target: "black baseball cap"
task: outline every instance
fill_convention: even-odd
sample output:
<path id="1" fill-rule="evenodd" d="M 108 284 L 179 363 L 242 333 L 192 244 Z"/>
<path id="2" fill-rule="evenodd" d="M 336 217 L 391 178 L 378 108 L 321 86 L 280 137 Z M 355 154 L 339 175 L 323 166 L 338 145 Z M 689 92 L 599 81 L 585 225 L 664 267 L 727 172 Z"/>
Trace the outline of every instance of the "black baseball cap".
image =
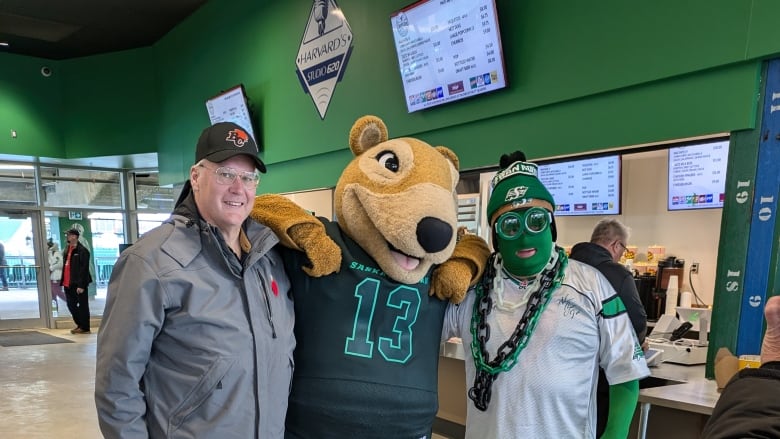
<path id="1" fill-rule="evenodd" d="M 256 169 L 263 173 L 266 173 L 266 167 L 258 156 L 259 152 L 256 142 L 248 132 L 238 125 L 232 122 L 219 122 L 204 129 L 198 141 L 196 150 L 195 161 L 196 163 L 204 159 L 218 163 L 240 154 L 249 156 L 254 160 Z"/>

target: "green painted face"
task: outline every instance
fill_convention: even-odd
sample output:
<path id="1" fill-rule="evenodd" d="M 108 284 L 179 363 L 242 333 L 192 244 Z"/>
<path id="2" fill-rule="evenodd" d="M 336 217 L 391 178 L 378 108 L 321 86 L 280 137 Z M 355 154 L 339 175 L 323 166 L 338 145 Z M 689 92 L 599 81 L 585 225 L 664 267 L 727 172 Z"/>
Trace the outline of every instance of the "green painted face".
<path id="1" fill-rule="evenodd" d="M 502 256 L 504 268 L 511 274 L 522 277 L 532 276 L 541 272 L 549 260 L 554 245 L 550 225 L 552 221 L 552 215 L 547 210 L 537 207 L 515 210 L 504 213 L 496 220 L 495 226 L 498 250 Z"/>

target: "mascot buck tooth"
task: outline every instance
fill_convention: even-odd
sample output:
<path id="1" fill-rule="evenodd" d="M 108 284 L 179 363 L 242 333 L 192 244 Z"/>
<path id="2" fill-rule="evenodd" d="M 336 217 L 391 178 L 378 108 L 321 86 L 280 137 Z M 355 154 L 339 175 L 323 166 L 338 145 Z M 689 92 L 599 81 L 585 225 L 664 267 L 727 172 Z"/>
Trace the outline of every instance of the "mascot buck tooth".
<path id="1" fill-rule="evenodd" d="M 354 157 L 343 172 L 334 191 L 336 222 L 314 217 L 282 195 L 257 196 L 252 214 L 254 219 L 273 228 L 286 248 L 283 254 L 294 292 L 296 323 L 295 369 L 286 422 L 286 437 L 317 438 L 429 438 L 437 408 L 437 382 L 439 347 L 446 300 L 460 302 L 468 289 L 480 277 L 490 251 L 482 239 L 467 234 L 458 239 L 456 189 L 459 177 L 457 156 L 444 146 L 433 147 L 415 138 L 388 139 L 387 129 L 381 119 L 365 115 L 351 127 L 349 144 Z"/>

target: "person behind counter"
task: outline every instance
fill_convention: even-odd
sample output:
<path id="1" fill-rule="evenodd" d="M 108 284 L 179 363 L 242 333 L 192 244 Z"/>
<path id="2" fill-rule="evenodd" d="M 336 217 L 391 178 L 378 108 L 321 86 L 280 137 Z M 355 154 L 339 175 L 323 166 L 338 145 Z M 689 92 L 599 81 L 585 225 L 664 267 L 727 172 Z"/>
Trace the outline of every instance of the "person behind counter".
<path id="1" fill-rule="evenodd" d="M 629 236 L 629 229 L 618 220 L 613 218 L 604 218 L 597 223 L 593 230 L 590 242 L 582 242 L 575 245 L 571 251 L 570 258 L 587 264 L 595 268 L 605 276 L 624 304 L 640 345 L 644 345 L 647 327 L 647 315 L 639 296 L 633 276 L 624 266 L 618 263 L 619 259 L 626 249 Z M 609 410 L 609 385 L 604 370 L 600 368 L 597 392 L 597 438 L 602 435 L 606 427 Z"/>
<path id="2" fill-rule="evenodd" d="M 761 352 L 761 368 L 747 368 L 740 371 L 731 379 L 724 389 L 702 433 L 702 439 L 780 438 L 780 363 L 780 296 L 770 297 L 765 306 L 766 332 L 764 336 Z"/>
<path id="3" fill-rule="evenodd" d="M 539 179 L 537 165 L 525 161 L 524 153 L 501 156 L 500 169 L 492 181 L 493 190 L 486 212 L 492 230 L 495 252 L 491 256 L 484 276 L 460 305 L 448 305 L 442 338 L 461 337 L 466 353 L 466 378 L 471 382 L 466 423 L 466 438 L 596 438 L 596 405 L 597 367 L 603 367 L 609 380 L 612 401 L 606 430 L 602 438 L 626 438 L 639 394 L 638 380 L 650 374 L 644 357 L 620 298 L 606 280 L 596 269 L 578 261 L 569 260 L 562 248 L 555 246 L 554 199 Z"/>

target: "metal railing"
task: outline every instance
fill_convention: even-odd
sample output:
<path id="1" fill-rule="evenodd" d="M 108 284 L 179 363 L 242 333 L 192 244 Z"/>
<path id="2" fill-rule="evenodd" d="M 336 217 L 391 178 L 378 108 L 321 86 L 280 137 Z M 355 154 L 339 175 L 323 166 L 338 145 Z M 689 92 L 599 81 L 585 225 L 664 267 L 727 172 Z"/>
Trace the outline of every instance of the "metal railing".
<path id="1" fill-rule="evenodd" d="M 9 287 L 28 288 L 37 286 L 37 270 L 41 267 L 36 262 L 34 256 L 5 256 L 6 265 L 0 265 L 0 269 L 4 270 L 7 278 Z"/>
<path id="2" fill-rule="evenodd" d="M 6 265 L 0 265 L 0 270 L 4 270 L 7 278 L 9 287 L 24 288 L 35 288 L 37 284 L 37 274 L 41 266 L 36 264 L 34 256 L 6 256 Z M 117 256 L 109 257 L 94 257 L 93 275 L 96 286 L 106 286 L 110 278 Z"/>

